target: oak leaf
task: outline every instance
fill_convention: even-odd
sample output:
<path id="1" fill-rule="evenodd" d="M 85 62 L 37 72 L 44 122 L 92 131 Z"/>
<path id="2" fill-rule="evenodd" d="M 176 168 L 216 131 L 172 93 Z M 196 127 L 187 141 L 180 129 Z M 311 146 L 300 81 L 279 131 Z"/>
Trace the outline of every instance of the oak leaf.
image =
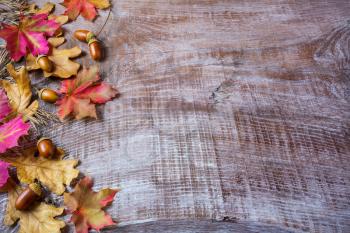
<path id="1" fill-rule="evenodd" d="M 78 120 L 86 117 L 90 117 L 97 118 L 95 104 L 101 104 L 105 103 L 109 101 L 117 95 L 117 91 L 111 86 L 105 83 L 101 82 L 98 72 L 98 68 L 94 66 L 89 69 L 84 69 L 78 73 L 77 77 L 73 79 L 63 81 L 59 93 L 63 96 L 57 103 L 59 106 L 58 111 L 58 115 L 61 121 L 67 117 L 67 116 L 72 115 Z"/>
<path id="2" fill-rule="evenodd" d="M 64 203 L 70 213 L 72 213 L 71 221 L 75 224 L 76 232 L 79 233 L 88 233 L 88 230 L 92 228 L 98 231 L 103 228 L 107 226 L 115 225 L 116 224 L 108 214 L 102 209 L 113 201 L 114 197 L 119 190 L 115 189 L 104 189 L 97 192 L 93 192 L 92 187 L 93 183 L 91 177 L 85 177 L 76 185 L 74 191 L 71 193 L 64 193 Z"/>
<path id="3" fill-rule="evenodd" d="M 40 8 L 35 4 L 31 4 L 29 7 L 28 12 L 32 14 L 48 14 L 48 18 L 49 20 L 53 20 L 62 25 L 66 24 L 69 20 L 68 16 L 64 15 L 56 15 L 52 14 L 55 8 L 55 4 L 50 2 L 46 2 L 42 8 Z"/>
<path id="4" fill-rule="evenodd" d="M 7 69 L 10 75 L 14 79 L 15 83 L 13 83 L 7 80 L 0 80 L 0 84 L 5 90 L 9 99 L 12 110 L 15 115 L 21 115 L 25 121 L 29 120 L 33 120 L 36 113 L 39 107 L 39 102 L 36 100 L 31 103 L 32 94 L 30 80 L 26 68 L 22 67 L 17 72 L 12 64 L 8 64 Z"/>
<path id="5" fill-rule="evenodd" d="M 80 64 L 72 61 L 69 59 L 78 57 L 82 52 L 80 48 L 76 47 L 69 49 L 55 49 L 66 41 L 63 37 L 62 37 L 55 38 L 49 38 L 49 42 L 52 49 L 47 58 L 52 61 L 54 65 L 54 69 L 53 72 L 48 72 L 44 71 L 44 76 L 47 77 L 53 76 L 61 78 L 68 78 L 72 76 L 77 74 L 80 67 Z M 26 64 L 28 70 L 36 70 L 41 68 L 36 62 L 36 58 L 32 55 L 28 54 L 26 58 Z"/>
<path id="6" fill-rule="evenodd" d="M 59 195 L 65 192 L 65 185 L 70 185 L 71 181 L 78 176 L 79 172 L 78 170 L 74 168 L 78 165 L 78 160 L 62 160 L 64 153 L 60 148 L 59 153 L 55 158 L 48 159 L 34 156 L 36 148 L 29 148 L 19 155 L 15 156 L 3 156 L 2 159 L 9 163 L 17 169 L 17 175 L 20 181 L 24 183 L 32 183 L 37 179 L 44 185 L 48 187 L 51 191 Z"/>
<path id="7" fill-rule="evenodd" d="M 0 35 L 7 43 L 7 49 L 10 53 L 11 58 L 15 61 L 19 61 L 22 57 L 26 55 L 28 50 L 35 56 L 42 54 L 46 54 L 49 52 L 49 48 L 48 43 L 46 39 L 47 36 L 53 36 L 55 32 L 59 29 L 60 26 L 61 25 L 54 20 L 47 19 L 48 15 L 46 14 L 39 14 L 37 15 L 21 16 L 20 20 L 19 25 L 13 25 L 1 24 L 2 28 L 0 31 Z"/>
<path id="8" fill-rule="evenodd" d="M 20 186 L 17 185 L 10 179 L 5 188 L 8 193 L 8 200 L 5 217 L 4 218 L 4 224 L 10 226 L 14 224 L 19 220 L 19 225 L 20 225 L 18 233 L 61 233 L 60 229 L 64 227 L 65 225 L 64 221 L 58 220 L 54 218 L 60 215 L 64 212 L 64 208 L 57 208 L 54 206 L 43 203 L 36 203 L 30 210 L 26 211 L 20 211 L 15 208 L 15 202 L 19 195 L 23 190 Z"/>
<path id="9" fill-rule="evenodd" d="M 63 0 L 65 1 L 61 4 L 67 8 L 65 12 L 66 15 L 68 15 L 69 19 L 74 20 L 81 14 L 85 19 L 92 21 L 96 18 L 97 14 L 96 8 L 101 9 L 105 9 L 111 6 L 109 0 Z"/>
<path id="10" fill-rule="evenodd" d="M 24 122 L 21 116 L 19 116 L 1 125 L 0 126 L 0 153 L 4 153 L 7 149 L 12 148 L 18 145 L 18 140 L 21 136 L 29 134 L 28 133 L 28 131 L 30 127 L 30 124 Z"/>

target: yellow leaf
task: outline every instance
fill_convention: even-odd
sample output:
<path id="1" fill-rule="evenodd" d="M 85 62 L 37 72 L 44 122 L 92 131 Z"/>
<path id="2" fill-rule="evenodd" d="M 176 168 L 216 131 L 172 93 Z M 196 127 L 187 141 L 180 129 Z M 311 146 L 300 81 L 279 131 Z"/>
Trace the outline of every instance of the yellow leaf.
<path id="1" fill-rule="evenodd" d="M 36 14 L 49 14 L 54 10 L 55 6 L 56 5 L 50 2 L 46 2 L 42 8 L 38 8 L 36 4 L 31 4 L 29 7 L 29 13 Z"/>
<path id="2" fill-rule="evenodd" d="M 69 20 L 69 17 L 65 15 L 58 15 L 60 16 L 53 15 L 49 15 L 48 19 L 51 20 L 56 20 L 54 21 L 62 25 L 66 24 Z"/>
<path id="3" fill-rule="evenodd" d="M 57 208 L 51 205 L 43 203 L 35 203 L 33 207 L 29 210 L 25 211 L 18 211 L 15 207 L 15 202 L 19 195 L 23 190 L 20 186 L 16 185 L 13 181 L 9 181 L 6 188 L 8 193 L 8 202 L 6 212 L 4 219 L 4 224 L 10 226 L 14 224 L 18 219 L 20 227 L 18 233 L 61 233 L 60 229 L 64 227 L 65 225 L 64 221 L 58 220 L 54 218 L 60 215 L 64 212 L 64 208 Z"/>
<path id="4" fill-rule="evenodd" d="M 38 102 L 36 101 L 31 102 L 32 95 L 31 88 L 30 80 L 28 77 L 28 73 L 25 67 L 21 67 L 17 72 L 12 64 L 8 64 L 7 69 L 11 77 L 14 79 L 15 83 L 10 82 L 6 80 L 1 80 L 0 84 L 5 90 L 10 101 L 11 108 L 16 115 L 21 114 L 25 120 L 33 120 L 33 117 L 37 111 L 39 106 Z"/>
<path id="5" fill-rule="evenodd" d="M 48 39 L 48 41 L 51 46 L 56 48 L 63 44 L 65 42 L 65 38 L 63 37 L 52 37 Z"/>
<path id="6" fill-rule="evenodd" d="M 33 14 L 46 14 L 50 15 L 48 17 L 49 20 L 54 20 L 58 23 L 62 25 L 63 25 L 67 23 L 69 19 L 68 16 L 64 15 L 60 15 L 58 16 L 51 14 L 54 10 L 55 8 L 55 4 L 50 2 L 46 2 L 42 8 L 40 8 L 35 4 L 31 4 L 29 7 L 29 12 Z"/>
<path id="7" fill-rule="evenodd" d="M 60 195 L 65 191 L 65 185 L 70 185 L 71 181 L 78 176 L 79 172 L 78 170 L 74 168 L 78 165 L 78 160 L 62 160 L 64 153 L 60 148 L 59 151 L 59 155 L 54 158 L 48 159 L 40 157 L 35 157 L 34 154 L 37 148 L 31 148 L 24 151 L 21 155 L 15 156 L 3 156 L 1 159 L 9 163 L 17 169 L 17 174 L 20 181 L 24 183 L 31 183 L 35 181 L 35 179 L 39 180 L 42 184 L 46 186 L 53 192 Z"/>
<path id="8" fill-rule="evenodd" d="M 98 8 L 101 9 L 105 9 L 109 7 L 110 7 L 110 5 L 109 0 L 88 0 L 88 2 L 92 3 L 94 5 Z"/>
<path id="9" fill-rule="evenodd" d="M 82 52 L 80 48 L 76 47 L 69 49 L 58 49 L 54 48 L 57 47 L 64 43 L 65 40 L 62 36 L 57 38 L 49 38 L 49 42 L 52 48 L 50 55 L 47 57 L 54 63 L 54 69 L 52 73 L 44 72 L 44 76 L 47 77 L 53 76 L 61 78 L 68 78 L 74 75 L 77 75 L 78 71 L 80 68 L 80 64 L 72 61 L 69 59 L 78 57 Z M 28 70 L 33 70 L 40 69 L 39 65 L 36 63 L 36 59 L 32 54 L 28 54 L 26 58 L 26 65 Z"/>
<path id="10" fill-rule="evenodd" d="M 73 47 L 75 48 L 61 50 L 53 48 L 52 50 L 52 54 L 48 57 L 54 64 L 54 70 L 52 73 L 44 72 L 44 76 L 47 77 L 53 76 L 63 78 L 68 78 L 74 75 L 77 75 L 80 65 L 79 63 L 76 63 L 70 60 L 70 58 L 74 58 L 79 56 L 82 52 L 80 48 L 78 47 Z"/>

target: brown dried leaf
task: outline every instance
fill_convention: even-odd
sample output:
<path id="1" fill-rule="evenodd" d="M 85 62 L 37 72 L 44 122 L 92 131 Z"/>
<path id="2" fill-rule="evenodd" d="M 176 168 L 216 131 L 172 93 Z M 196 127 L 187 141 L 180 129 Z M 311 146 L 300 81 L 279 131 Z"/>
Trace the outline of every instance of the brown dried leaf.
<path id="1" fill-rule="evenodd" d="M 8 64 L 7 69 L 10 75 L 15 81 L 15 84 L 7 80 L 0 80 L 0 84 L 5 90 L 9 99 L 12 110 L 15 115 L 22 115 L 25 121 L 30 120 L 34 120 L 33 116 L 34 116 L 37 111 L 39 107 L 38 101 L 31 102 L 32 94 L 30 81 L 27 70 L 23 66 L 17 72 L 12 64 Z"/>
<path id="2" fill-rule="evenodd" d="M 51 205 L 43 203 L 36 203 L 31 210 L 23 211 L 18 211 L 15 207 L 15 202 L 18 197 L 23 190 L 20 186 L 16 185 L 13 181 L 10 180 L 4 190 L 8 192 L 8 200 L 5 217 L 4 218 L 4 224 L 10 226 L 14 224 L 19 220 L 20 227 L 18 233 L 25 233 L 61 233 L 60 229 L 64 227 L 65 225 L 64 221 L 58 220 L 54 218 L 60 215 L 64 212 L 64 208 L 57 208 Z"/>
<path id="3" fill-rule="evenodd" d="M 1 160 L 8 162 L 17 169 L 17 174 L 20 181 L 24 183 L 32 183 L 37 179 L 44 185 L 48 187 L 51 191 L 59 195 L 63 194 L 65 190 L 65 185 L 70 185 L 71 181 L 78 176 L 79 170 L 75 169 L 78 163 L 78 160 L 62 160 L 64 153 L 62 150 L 59 150 L 59 154 L 54 158 L 48 159 L 40 157 L 35 157 L 34 154 L 37 148 L 31 148 L 24 151 L 19 155 L 15 156 L 3 156 Z"/>
<path id="4" fill-rule="evenodd" d="M 72 61 L 71 58 L 75 58 L 79 56 L 82 52 L 80 48 L 76 47 L 69 49 L 58 49 L 54 48 L 57 47 L 64 43 L 65 39 L 63 37 L 59 37 L 55 38 L 53 37 L 48 40 L 52 49 L 50 54 L 48 57 L 54 64 L 54 68 L 53 72 L 49 73 L 50 72 L 44 72 L 44 76 L 47 77 L 53 76 L 61 78 L 68 78 L 74 75 L 77 75 L 78 71 L 80 68 L 80 64 Z M 36 58 L 29 53 L 26 58 L 26 64 L 28 70 L 35 70 L 40 69 L 39 65 L 36 62 Z"/>

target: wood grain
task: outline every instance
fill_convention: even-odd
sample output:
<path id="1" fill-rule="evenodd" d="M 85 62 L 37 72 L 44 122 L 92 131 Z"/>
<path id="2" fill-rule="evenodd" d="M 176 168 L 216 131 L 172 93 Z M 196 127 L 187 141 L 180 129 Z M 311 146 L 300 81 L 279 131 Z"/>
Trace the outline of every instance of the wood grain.
<path id="1" fill-rule="evenodd" d="M 69 158 L 79 158 L 82 162 L 79 167 L 82 172 L 95 178 L 96 189 L 108 186 L 122 188 L 115 203 L 107 210 L 121 225 L 105 232 L 346 232 L 350 232 L 350 47 L 350 2 L 346 0 L 321 0 L 317 1 L 267 0 L 172 0 L 114 1 L 110 19 L 100 36 L 107 50 L 106 60 L 100 64 L 104 79 L 117 87 L 121 94 L 119 98 L 100 108 L 100 119 L 56 124 L 43 130 L 43 134 L 52 138 L 69 152 Z M 87 46 L 70 38 L 73 31 L 79 28 L 99 30 L 109 12 L 100 11 L 101 16 L 93 24 L 81 19 L 66 26 L 67 47 L 77 44 L 87 51 Z M 87 54 L 79 60 L 86 66 L 93 63 Z M 39 87 L 48 84 L 38 76 L 33 81 Z M 6 196 L 0 195 L 1 209 L 5 208 Z M 11 232 L 16 230 L 1 226 L 0 232 Z M 63 12 L 62 7 L 57 7 L 57 12 Z M 74 232 L 70 226 L 66 232 Z M 50 111 L 55 109 L 45 105 Z"/>

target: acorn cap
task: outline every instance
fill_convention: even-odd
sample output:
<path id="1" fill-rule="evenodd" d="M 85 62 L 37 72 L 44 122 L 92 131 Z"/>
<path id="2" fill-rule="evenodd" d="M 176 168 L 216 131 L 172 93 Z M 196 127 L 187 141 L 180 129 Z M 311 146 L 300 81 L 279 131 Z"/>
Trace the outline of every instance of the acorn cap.
<path id="1" fill-rule="evenodd" d="M 29 188 L 39 196 L 43 195 L 42 194 L 42 189 L 40 185 L 36 183 L 31 183 L 30 185 L 29 183 Z"/>
<path id="2" fill-rule="evenodd" d="M 41 54 L 43 55 L 38 55 L 38 57 L 36 59 L 36 63 L 38 64 L 39 59 L 43 57 L 47 57 L 47 55 L 45 55 Z"/>
<path id="3" fill-rule="evenodd" d="M 45 137 L 43 137 L 39 139 L 37 143 L 37 146 L 41 141 L 46 140 L 50 140 L 52 139 Z"/>
<path id="4" fill-rule="evenodd" d="M 38 93 L 39 98 L 41 99 L 41 98 L 43 91 L 47 90 L 47 88 L 42 88 Z"/>
<path id="5" fill-rule="evenodd" d="M 93 38 L 89 40 L 88 45 L 91 46 L 89 45 L 95 42 L 97 42 L 99 41 L 95 38 Z"/>
<path id="6" fill-rule="evenodd" d="M 89 44 L 90 40 L 95 39 L 96 39 L 96 35 L 92 32 L 89 32 L 86 37 L 86 40 Z"/>

